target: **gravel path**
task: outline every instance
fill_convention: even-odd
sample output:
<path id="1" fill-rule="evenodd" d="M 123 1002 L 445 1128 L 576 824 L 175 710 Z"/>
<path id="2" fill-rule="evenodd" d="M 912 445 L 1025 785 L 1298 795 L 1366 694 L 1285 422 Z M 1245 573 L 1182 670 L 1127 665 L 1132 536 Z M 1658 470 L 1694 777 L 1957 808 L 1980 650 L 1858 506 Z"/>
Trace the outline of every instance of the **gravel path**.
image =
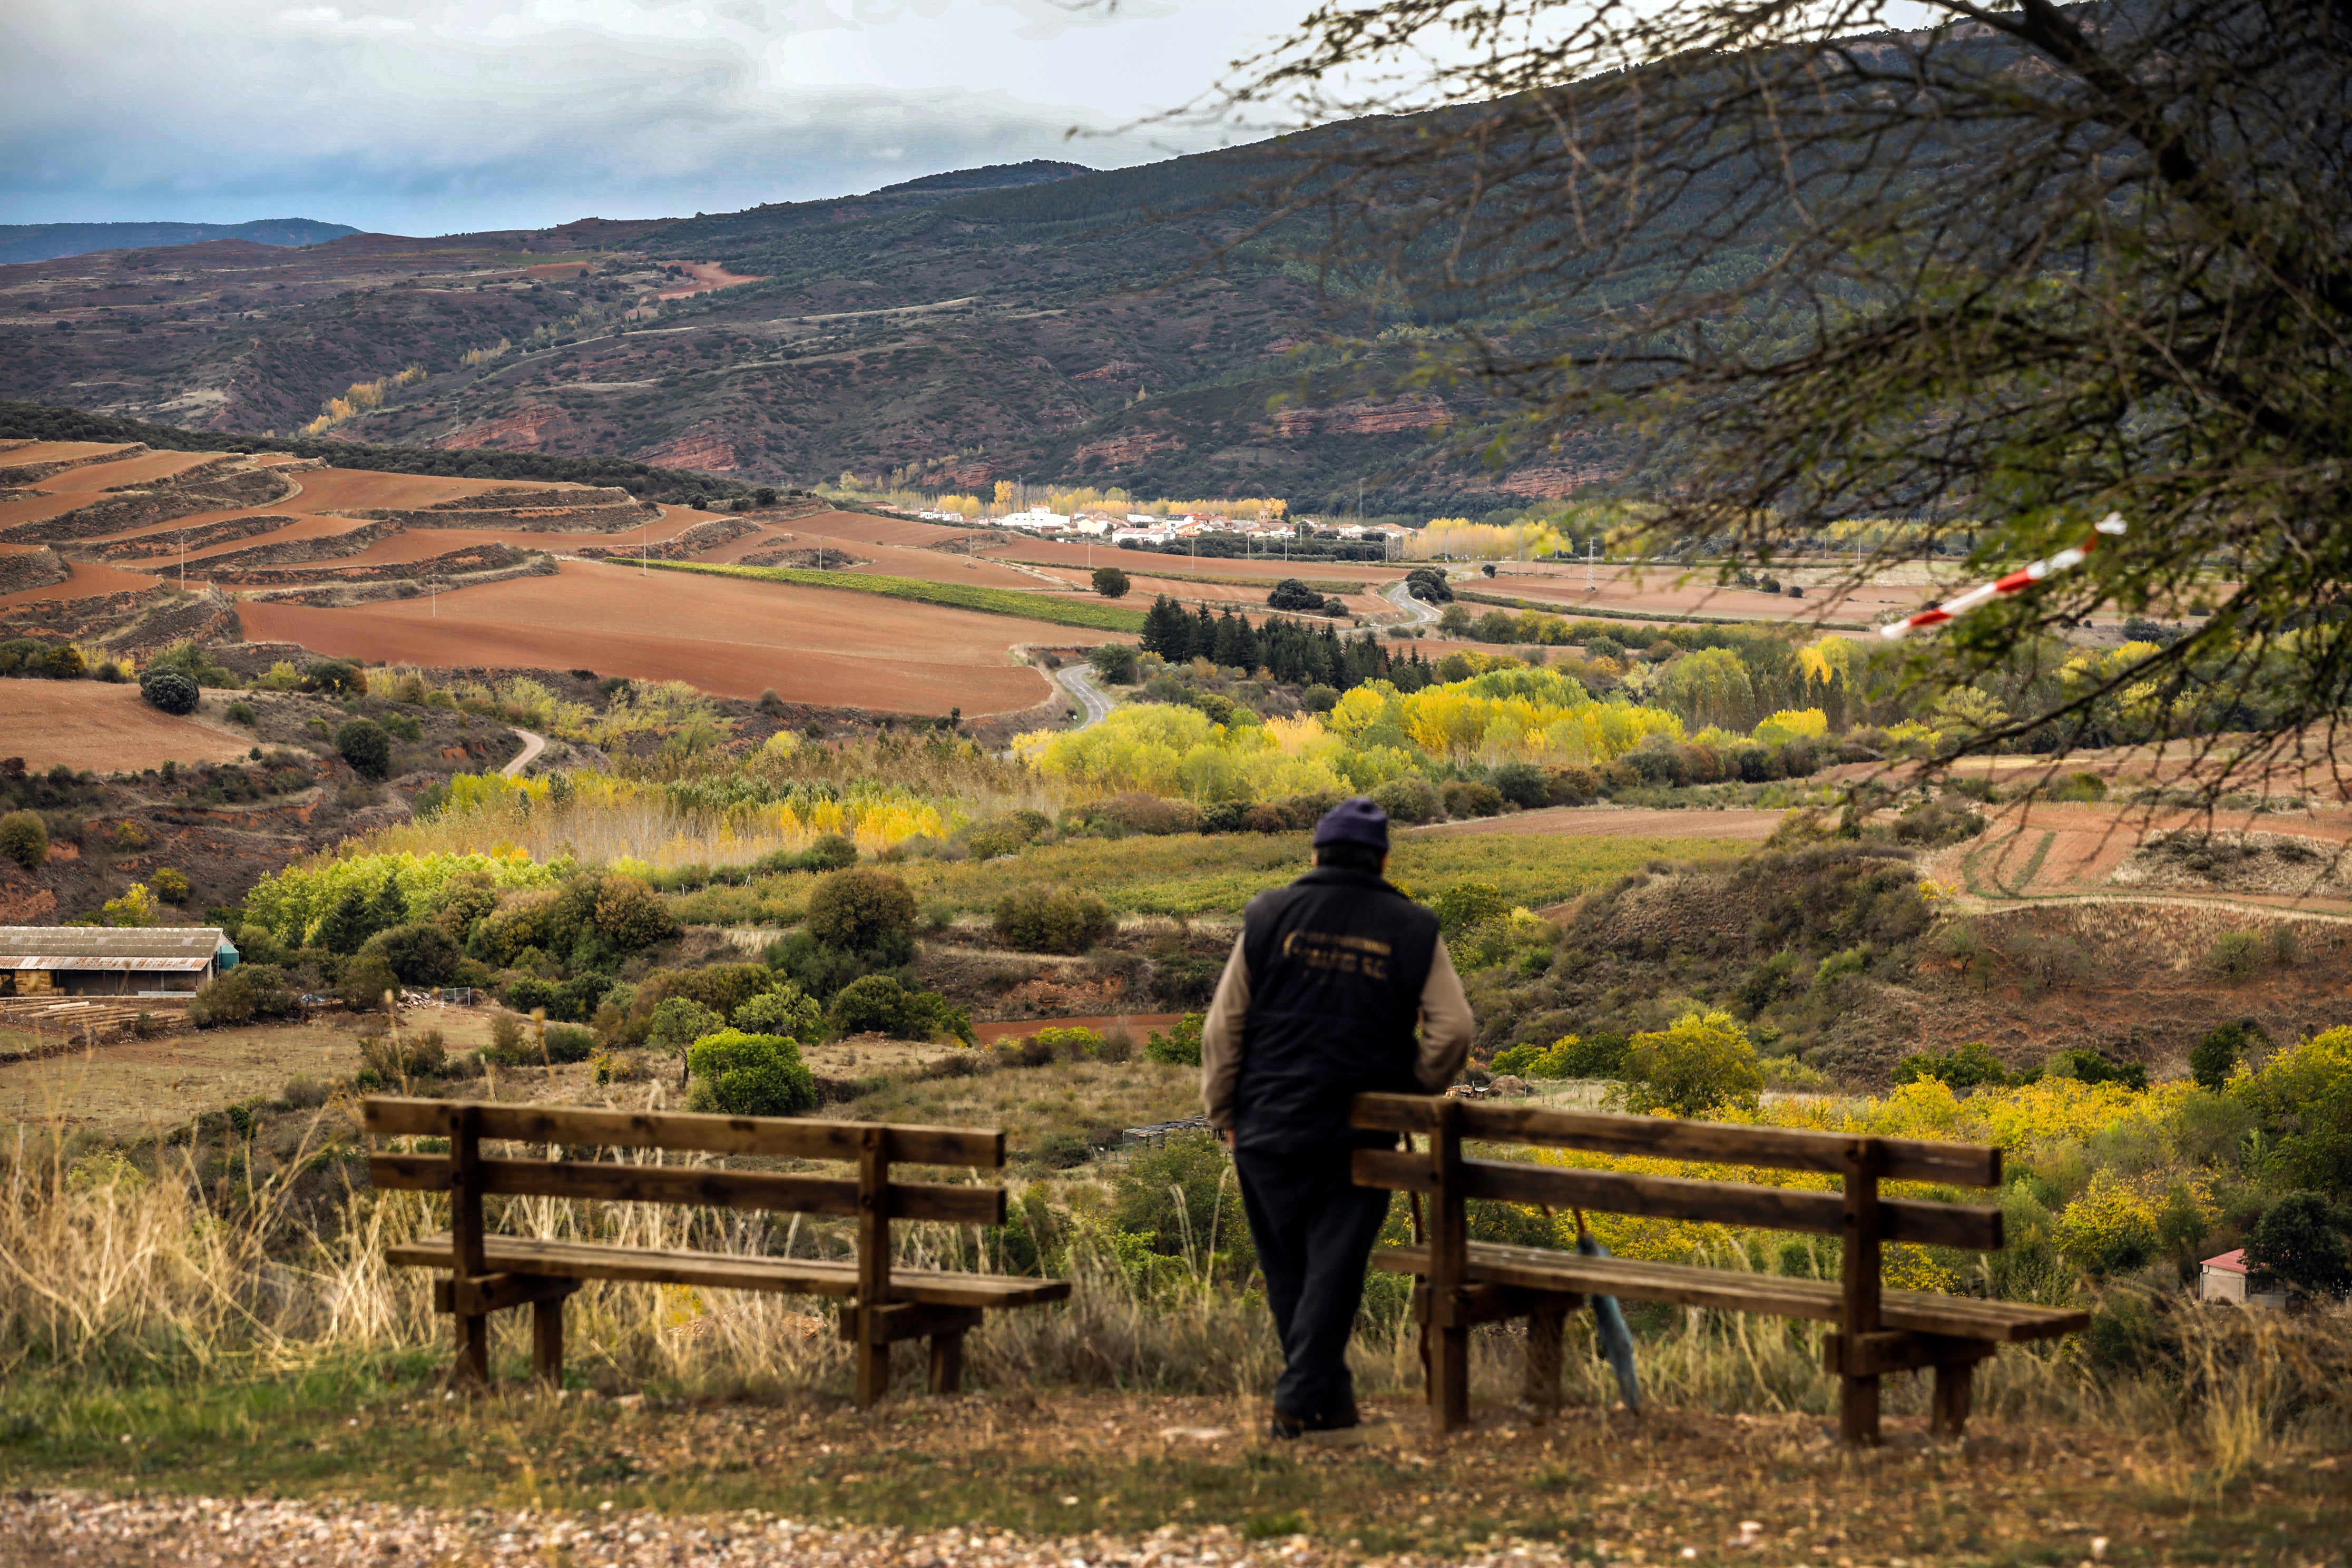
<path id="1" fill-rule="evenodd" d="M 391 1505 L 173 1498 L 115 1499 L 88 1493 L 17 1491 L 0 1498 L 0 1563 L 32 1568 L 74 1563 L 140 1568 L 169 1563 L 202 1568 L 385 1568 L 394 1564 L 447 1568 L 509 1563 L 657 1565 L 665 1568 L 1097 1568 L 1117 1564 L 1169 1568 L 1320 1568 L 1393 1562 L 1296 1536 L 1251 1542 L 1221 1526 L 1189 1531 L 1172 1524 L 1141 1536 L 1024 1537 L 985 1530 L 919 1533 L 804 1524 L 760 1512 L 682 1517 L 639 1512 L 551 1513 L 415 1509 Z M 1459 1564 L 1565 1565 L 1570 1556 L 1551 1544 L 1495 1540 Z M 1419 1554 L 1417 1568 L 1442 1568 L 1438 1559 Z"/>

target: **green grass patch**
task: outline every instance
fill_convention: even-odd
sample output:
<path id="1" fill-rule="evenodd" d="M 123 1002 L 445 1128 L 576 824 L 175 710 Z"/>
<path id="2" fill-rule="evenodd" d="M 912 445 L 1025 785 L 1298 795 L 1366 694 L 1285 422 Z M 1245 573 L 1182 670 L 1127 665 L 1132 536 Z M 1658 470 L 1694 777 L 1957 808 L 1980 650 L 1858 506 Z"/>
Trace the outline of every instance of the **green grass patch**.
<path id="1" fill-rule="evenodd" d="M 1144 623 L 1144 611 L 1109 605 L 1071 601 L 1018 591 L 884 575 L 691 562 L 649 563 L 665 570 L 732 576 L 870 595 L 1108 632 L 1140 633 Z M 641 564 L 615 560 L 615 564 Z"/>

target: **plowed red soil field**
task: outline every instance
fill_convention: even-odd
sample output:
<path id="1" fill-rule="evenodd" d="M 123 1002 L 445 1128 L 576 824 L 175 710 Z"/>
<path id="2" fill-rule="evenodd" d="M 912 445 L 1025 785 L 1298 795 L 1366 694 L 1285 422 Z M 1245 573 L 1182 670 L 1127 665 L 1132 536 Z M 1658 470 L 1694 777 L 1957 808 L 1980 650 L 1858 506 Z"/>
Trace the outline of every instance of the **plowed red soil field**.
<path id="1" fill-rule="evenodd" d="M 588 668 L 640 679 L 684 680 L 714 694 L 750 699 L 771 688 L 788 701 L 939 715 L 960 707 L 968 717 L 1023 710 L 1046 700 L 1052 689 L 1041 671 L 1013 663 L 1006 650 L 1016 643 L 1067 644 L 1069 629 L 1042 623 L 793 585 L 672 573 L 644 577 L 618 566 L 566 562 L 556 576 L 522 578 L 440 595 L 436 608 L 424 598 L 335 608 L 249 600 L 241 610 L 248 638 L 295 642 L 322 653 L 403 664 Z"/>
<path id="2" fill-rule="evenodd" d="M 0 607 L 38 601 L 81 599 L 130 591 L 152 590 L 156 580 L 153 575 L 128 573 L 108 565 L 86 562 L 68 562 L 72 575 L 66 581 L 0 596 Z"/>
<path id="3" fill-rule="evenodd" d="M 59 681 L 0 679 L 0 754 L 24 757 L 27 771 L 41 772 L 60 763 L 98 773 L 128 772 L 160 766 L 165 760 L 184 763 L 229 761 L 246 755 L 248 742 L 184 719 L 167 715 L 142 701 L 137 687 L 85 680 Z"/>

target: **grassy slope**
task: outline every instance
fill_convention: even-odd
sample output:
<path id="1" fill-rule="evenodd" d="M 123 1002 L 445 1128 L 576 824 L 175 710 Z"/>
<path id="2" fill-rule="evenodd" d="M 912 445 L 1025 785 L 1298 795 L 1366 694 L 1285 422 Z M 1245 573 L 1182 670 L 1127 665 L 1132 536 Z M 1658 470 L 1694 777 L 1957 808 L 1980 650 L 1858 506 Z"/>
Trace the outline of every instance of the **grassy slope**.
<path id="1" fill-rule="evenodd" d="M 887 575 L 687 562 L 650 563 L 666 570 L 745 577 L 814 587 L 850 591 L 1103 631 L 1139 634 L 1146 617 L 1142 611 L 1033 595 L 1018 591 L 940 583 Z"/>
<path id="2" fill-rule="evenodd" d="M 1029 882 L 1093 890 L 1118 912 L 1176 916 L 1235 915 L 1256 893 L 1286 882 L 1307 869 L 1309 848 L 1306 833 L 1077 840 L 1027 849 L 1010 866 L 911 859 L 893 868 L 926 906 L 947 913 L 990 911 L 1007 889 Z M 1726 862 L 1755 849 L 1749 843 L 1690 838 L 1586 837 L 1465 834 L 1413 836 L 1399 841 L 1389 874 L 1424 900 L 1462 882 L 1491 882 L 1511 903 L 1538 908 L 1576 896 L 1661 858 L 1696 863 Z M 675 897 L 671 904 L 682 920 L 698 924 L 779 924 L 801 920 L 815 877 L 796 873 L 739 887 L 717 886 Z"/>

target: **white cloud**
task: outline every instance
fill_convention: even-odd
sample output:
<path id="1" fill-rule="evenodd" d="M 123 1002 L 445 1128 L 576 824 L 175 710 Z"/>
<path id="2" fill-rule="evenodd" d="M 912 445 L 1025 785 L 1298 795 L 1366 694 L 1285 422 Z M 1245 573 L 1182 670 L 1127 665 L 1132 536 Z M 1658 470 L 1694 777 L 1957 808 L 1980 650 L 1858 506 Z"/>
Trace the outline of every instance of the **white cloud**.
<path id="1" fill-rule="evenodd" d="M 374 0 L 294 5 L 260 0 L 83 0 L 16 14 L 0 71 L 0 222 L 305 216 L 414 234 L 545 224 L 584 216 L 657 216 L 833 195 L 941 169 L 1050 156 L 1102 166 L 1144 162 L 1212 140 L 1199 130 L 1065 139 L 1073 125 L 1100 133 L 1192 99 L 1288 14 L 1234 0 L 1080 5 L 1047 0 Z"/>

